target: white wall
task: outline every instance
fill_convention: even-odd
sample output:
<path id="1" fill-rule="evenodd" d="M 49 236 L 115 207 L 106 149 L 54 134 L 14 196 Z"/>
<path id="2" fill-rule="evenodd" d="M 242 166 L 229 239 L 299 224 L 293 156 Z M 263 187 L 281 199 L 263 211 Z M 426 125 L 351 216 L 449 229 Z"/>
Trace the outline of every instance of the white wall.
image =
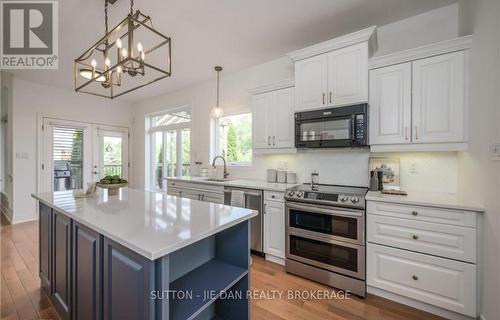
<path id="1" fill-rule="evenodd" d="M 431 43 L 451 39 L 457 36 L 459 29 L 458 25 L 459 7 L 457 3 L 440 8 L 409 18 L 379 27 L 377 35 L 378 37 L 378 47 L 377 56 L 412 48 Z"/>
<path id="2" fill-rule="evenodd" d="M 1 72 L 0 81 L 0 98 L 2 106 L 1 117 L 2 119 L 7 118 L 7 123 L 2 122 L 1 126 L 2 128 L 1 132 L 2 136 L 1 141 L 2 144 L 0 153 L 1 163 L 2 177 L 5 188 L 0 196 L 0 209 L 7 217 L 12 218 L 12 199 L 13 187 L 11 179 L 12 171 L 12 160 L 9 156 L 12 151 L 12 96 L 13 78 L 11 73 Z"/>
<path id="3" fill-rule="evenodd" d="M 130 104 L 122 103 L 88 95 L 81 94 L 65 89 L 61 89 L 38 84 L 19 79 L 14 76 L 13 89 L 13 114 L 12 118 L 13 126 L 13 174 L 14 178 L 13 191 L 13 218 L 14 222 L 26 220 L 36 217 L 36 204 L 29 194 L 36 192 L 37 180 L 37 140 L 39 124 L 38 120 L 39 115 L 64 119 L 113 125 L 130 126 Z M 27 159 L 18 159 L 18 154 L 27 153 Z"/>
<path id="4" fill-rule="evenodd" d="M 486 320 L 498 319 L 500 314 L 500 181 L 500 161 L 494 161 L 489 158 L 489 143 L 494 142 L 500 142 L 500 78 L 500 2 L 496 0 L 479 0 L 472 2 L 465 0 L 461 2 L 461 19 L 462 29 L 474 28 L 473 46 L 471 52 L 471 68 L 470 91 L 471 102 L 469 144 L 468 152 L 460 153 L 458 158 L 459 168 L 459 191 L 464 196 L 485 205 L 486 212 L 482 218 L 482 230 L 480 234 L 482 238 L 482 312 Z"/>
<path id="5" fill-rule="evenodd" d="M 277 155 L 255 156 L 252 168 L 229 168 L 232 177 L 265 179 L 265 170 L 270 167 L 285 168 L 285 162 L 288 169 L 297 171 L 299 181 L 308 181 L 310 173 L 314 168 L 320 172 L 320 181 L 327 183 L 361 185 L 368 186 L 368 160 L 370 153 L 365 150 L 336 150 L 301 152 L 294 155 Z M 145 143 L 145 117 L 151 113 L 187 105 L 192 109 L 191 161 L 201 161 L 206 168 L 209 164 L 210 128 L 209 112 L 215 101 L 215 81 L 211 80 L 176 92 L 163 95 L 141 102 L 134 106 L 134 139 L 133 144 L 137 150 L 144 150 L 148 155 L 148 149 Z M 379 52 L 385 53 L 456 37 L 458 32 L 458 5 L 455 4 L 426 13 L 378 28 Z M 254 87 L 284 79 L 293 78 L 294 70 L 292 62 L 287 57 L 281 57 L 273 61 L 229 75 L 222 73 L 221 86 L 222 106 L 227 114 L 251 108 L 251 98 L 247 90 Z M 416 153 L 409 155 L 401 155 L 401 171 L 408 171 L 410 160 L 418 164 L 419 172 L 405 177 L 402 181 L 402 187 L 451 193 L 455 193 L 457 189 L 456 173 L 457 157 L 455 153 L 435 154 Z M 136 152 L 133 157 L 133 188 L 144 188 L 146 179 L 149 173 L 145 172 L 146 158 L 142 152 Z M 436 169 L 446 164 L 446 170 Z"/>

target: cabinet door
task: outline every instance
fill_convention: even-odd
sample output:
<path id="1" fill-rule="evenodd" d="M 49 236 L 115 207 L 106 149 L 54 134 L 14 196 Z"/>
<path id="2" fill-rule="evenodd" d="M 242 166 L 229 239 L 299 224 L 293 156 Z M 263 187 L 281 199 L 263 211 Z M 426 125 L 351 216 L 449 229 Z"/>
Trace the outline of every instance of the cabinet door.
<path id="1" fill-rule="evenodd" d="M 264 239 L 265 253 L 281 258 L 285 258 L 285 206 L 283 202 L 271 201 L 265 201 L 265 219 L 264 223 L 265 233 Z"/>
<path id="2" fill-rule="evenodd" d="M 213 203 L 222 204 L 224 204 L 224 194 L 207 193 L 203 193 L 202 196 L 202 201 Z"/>
<path id="3" fill-rule="evenodd" d="M 368 43 L 361 43 L 359 44 L 347 47 L 328 53 L 328 100 L 327 104 L 330 106 L 338 106 L 359 103 L 364 103 L 368 101 Z"/>
<path id="4" fill-rule="evenodd" d="M 41 281 L 41 288 L 45 291 L 47 295 L 51 296 L 51 267 L 52 263 L 51 259 L 51 255 L 52 215 L 52 209 L 44 204 L 40 204 L 39 209 L 39 274 Z"/>
<path id="5" fill-rule="evenodd" d="M 52 286 L 53 290 L 52 299 L 54 305 L 60 316 L 64 319 L 70 319 L 71 288 L 71 220 L 67 217 L 53 209 L 53 224 L 52 228 L 53 232 L 52 251 L 53 272 L 52 273 L 53 277 Z"/>
<path id="6" fill-rule="evenodd" d="M 154 308 L 155 300 L 150 298 L 150 294 L 154 287 L 154 261 L 151 261 L 128 249 L 104 237 L 103 262 L 103 301 L 104 319 L 108 320 L 135 319 L 139 320 L 154 319 Z"/>
<path id="7" fill-rule="evenodd" d="M 72 273 L 73 281 L 72 312 L 74 320 L 100 319 L 101 309 L 101 239 L 99 234 L 73 221 L 73 264 Z"/>
<path id="8" fill-rule="evenodd" d="M 302 60 L 295 63 L 295 111 L 303 111 L 311 109 L 320 108 L 326 106 L 327 81 L 327 53 Z"/>
<path id="9" fill-rule="evenodd" d="M 370 106 L 370 135 L 369 140 L 371 145 L 382 144 L 402 144 L 411 142 L 411 62 L 405 63 L 373 70 L 370 71 L 370 96 L 369 100 Z"/>
<path id="10" fill-rule="evenodd" d="M 412 142 L 419 143 L 430 143 L 463 142 L 465 138 L 465 127 L 464 123 L 465 107 L 465 53 L 462 51 L 428 58 L 413 62 L 413 100 L 412 104 L 414 133 Z"/>
<path id="11" fill-rule="evenodd" d="M 270 148 L 271 144 L 270 139 L 270 135 L 268 131 L 268 118 L 269 111 L 272 105 L 272 101 L 273 97 L 271 93 L 263 93 L 265 94 L 254 95 L 252 103 L 253 103 L 252 122 L 252 143 L 254 149 L 263 149 Z"/>
<path id="12" fill-rule="evenodd" d="M 274 98 L 269 119 L 269 129 L 272 138 L 271 141 L 274 148 L 294 148 L 294 89 L 292 88 L 287 88 L 285 89 L 274 91 Z"/>

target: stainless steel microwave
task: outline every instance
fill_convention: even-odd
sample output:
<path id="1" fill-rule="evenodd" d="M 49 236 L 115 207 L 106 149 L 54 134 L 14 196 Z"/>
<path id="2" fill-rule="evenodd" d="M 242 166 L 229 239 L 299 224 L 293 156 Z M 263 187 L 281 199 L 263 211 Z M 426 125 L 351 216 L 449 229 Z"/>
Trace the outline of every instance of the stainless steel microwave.
<path id="1" fill-rule="evenodd" d="M 354 105 L 313 111 L 299 112 L 295 114 L 295 148 L 324 148 L 357 147 L 364 147 L 368 146 L 368 104 Z"/>

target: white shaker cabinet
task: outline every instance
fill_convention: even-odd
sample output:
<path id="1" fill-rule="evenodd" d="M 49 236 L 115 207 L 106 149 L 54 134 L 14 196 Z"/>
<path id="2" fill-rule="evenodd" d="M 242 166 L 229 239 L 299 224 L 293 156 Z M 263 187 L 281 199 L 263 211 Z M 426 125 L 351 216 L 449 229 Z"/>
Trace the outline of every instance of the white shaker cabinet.
<path id="1" fill-rule="evenodd" d="M 467 141 L 468 55 L 470 44 L 470 37 L 463 37 L 443 43 L 435 44 L 385 56 L 370 59 L 369 87 L 370 123 L 370 146 L 372 152 L 429 151 L 452 151 L 465 150 Z"/>
<path id="2" fill-rule="evenodd" d="M 283 259 L 285 258 L 285 206 L 284 202 L 272 201 L 265 201 L 265 216 L 264 214 L 265 221 L 264 223 L 265 231 L 264 243 L 265 247 L 265 253 Z"/>
<path id="3" fill-rule="evenodd" d="M 332 107 L 360 103 L 368 102 L 368 43 L 365 42 L 347 47 L 328 53 L 328 84 L 327 105 Z"/>
<path id="4" fill-rule="evenodd" d="M 452 142 L 460 142 L 465 140 L 464 123 L 465 109 L 464 104 L 466 87 L 465 86 L 465 55 L 464 51 L 461 51 L 414 61 L 412 64 L 413 76 L 413 88 L 412 101 L 414 136 L 413 142 L 417 143 Z"/>
<path id="5" fill-rule="evenodd" d="M 370 144 L 391 144 L 395 143 L 402 144 L 411 143 L 411 96 L 412 64 L 410 62 L 381 68 L 370 71 Z"/>
<path id="6" fill-rule="evenodd" d="M 328 60 L 328 56 L 324 54 L 302 60 L 295 63 L 296 95 L 295 99 L 296 104 L 295 107 L 296 111 L 301 111 L 313 109 L 327 105 L 328 77 L 328 70 L 327 66 Z"/>
<path id="7" fill-rule="evenodd" d="M 272 93 L 264 93 L 257 95 L 253 96 L 252 101 L 252 141 L 254 149 L 264 149 L 270 147 L 270 138 L 268 121 L 270 114 L 272 105 L 273 97 Z"/>
<path id="8" fill-rule="evenodd" d="M 290 86 L 294 82 L 286 81 L 274 86 L 269 85 L 262 88 L 256 88 L 249 91 L 254 94 L 252 98 L 252 142 L 254 151 L 261 153 L 272 152 L 294 152 L 294 88 Z M 273 91 L 265 91 L 272 87 Z"/>
<path id="9" fill-rule="evenodd" d="M 295 62 L 295 97 L 296 111 L 306 111 L 328 107 L 333 107 L 364 103 L 368 102 L 368 59 L 371 51 L 376 47 L 374 33 L 376 27 L 372 27 L 289 53 L 288 56 Z"/>

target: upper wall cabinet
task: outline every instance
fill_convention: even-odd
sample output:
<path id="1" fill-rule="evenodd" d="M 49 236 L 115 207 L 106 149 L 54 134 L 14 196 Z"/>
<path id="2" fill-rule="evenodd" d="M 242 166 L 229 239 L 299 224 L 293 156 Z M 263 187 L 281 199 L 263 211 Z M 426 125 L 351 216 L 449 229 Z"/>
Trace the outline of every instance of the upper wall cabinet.
<path id="1" fill-rule="evenodd" d="M 293 80 L 286 80 L 276 83 L 249 90 L 252 95 L 252 128 L 253 133 L 252 140 L 254 152 L 263 153 L 276 153 L 291 152 L 295 151 L 294 146 L 294 95 Z"/>
<path id="2" fill-rule="evenodd" d="M 468 51 L 471 41 L 470 36 L 457 39 L 369 60 L 371 65 L 370 76 L 370 144 L 372 152 L 427 151 L 454 151 L 466 149 L 467 135 L 467 109 L 468 87 L 467 83 L 468 61 Z"/>
<path id="3" fill-rule="evenodd" d="M 375 27 L 363 30 L 287 54 L 295 63 L 295 111 L 303 111 L 317 109 L 325 107 L 333 107 L 359 103 L 364 103 L 368 101 L 368 57 L 374 47 L 375 39 L 374 35 Z"/>

